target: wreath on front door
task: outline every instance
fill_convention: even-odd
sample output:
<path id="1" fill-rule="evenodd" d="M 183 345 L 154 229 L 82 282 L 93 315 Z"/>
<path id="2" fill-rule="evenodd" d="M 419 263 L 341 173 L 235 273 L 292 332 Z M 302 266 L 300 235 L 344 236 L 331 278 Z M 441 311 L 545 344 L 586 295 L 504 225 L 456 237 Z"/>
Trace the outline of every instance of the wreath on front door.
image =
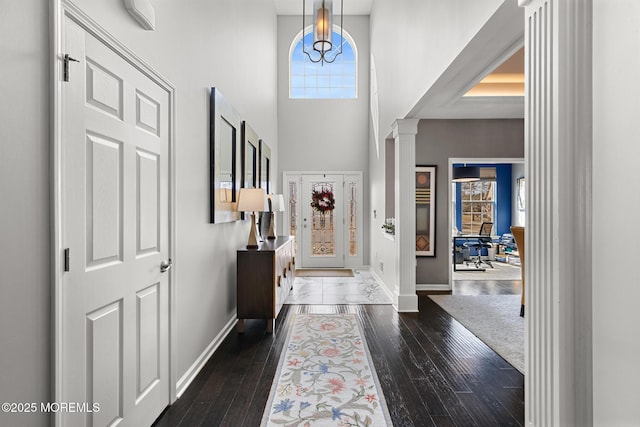
<path id="1" fill-rule="evenodd" d="M 335 198 L 333 192 L 326 189 L 320 191 L 316 190 L 312 191 L 311 203 L 310 204 L 312 208 L 321 213 L 329 212 L 335 209 Z"/>

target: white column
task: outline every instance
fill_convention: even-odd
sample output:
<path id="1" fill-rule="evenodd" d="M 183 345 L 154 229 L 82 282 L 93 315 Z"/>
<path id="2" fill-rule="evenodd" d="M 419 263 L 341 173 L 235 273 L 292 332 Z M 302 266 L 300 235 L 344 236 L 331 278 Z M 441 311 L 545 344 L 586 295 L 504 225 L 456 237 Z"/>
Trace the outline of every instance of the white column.
<path id="1" fill-rule="evenodd" d="M 526 94 L 525 107 L 526 211 L 525 276 L 526 355 L 525 426 L 593 426 L 592 401 L 592 290 L 591 167 L 592 161 L 591 106 L 591 0 L 519 0 L 519 4 L 525 7 L 525 42 Z"/>
<path id="2" fill-rule="evenodd" d="M 395 241 L 396 291 L 398 298 L 398 304 L 397 308 L 399 312 L 418 312 L 418 300 L 416 292 L 416 259 L 415 250 L 416 228 L 415 208 L 416 204 L 415 195 L 415 143 L 417 131 L 418 119 L 404 119 L 395 121 L 392 127 L 395 144 L 395 216 L 396 220 Z"/>

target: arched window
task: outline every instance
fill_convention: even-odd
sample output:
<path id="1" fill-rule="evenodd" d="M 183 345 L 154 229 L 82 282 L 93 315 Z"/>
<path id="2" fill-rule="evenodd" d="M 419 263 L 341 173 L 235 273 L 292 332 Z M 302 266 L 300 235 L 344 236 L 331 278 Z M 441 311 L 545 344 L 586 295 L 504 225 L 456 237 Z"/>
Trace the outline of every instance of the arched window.
<path id="1" fill-rule="evenodd" d="M 290 98 L 307 99 L 350 99 L 357 98 L 357 50 L 352 38 L 343 30 L 343 38 L 342 53 L 331 63 L 313 63 L 303 51 L 302 31 L 298 34 L 291 45 L 290 54 Z M 306 51 L 312 51 L 313 36 L 310 25 L 305 31 L 305 38 L 304 43 Z M 341 39 L 339 27 L 334 26 L 332 38 L 334 48 L 339 50 Z M 328 56 L 333 59 L 333 52 Z"/>

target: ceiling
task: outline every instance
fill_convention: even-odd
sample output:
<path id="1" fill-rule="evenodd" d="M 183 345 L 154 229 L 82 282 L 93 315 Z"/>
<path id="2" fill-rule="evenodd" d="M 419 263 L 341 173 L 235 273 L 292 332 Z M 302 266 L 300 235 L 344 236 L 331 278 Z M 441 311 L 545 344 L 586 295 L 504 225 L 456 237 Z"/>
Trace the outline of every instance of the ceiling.
<path id="1" fill-rule="evenodd" d="M 505 1 L 452 63 L 407 114 L 404 118 L 524 118 L 524 97 L 522 93 L 524 82 L 524 52 L 522 48 L 524 41 L 524 9 L 519 7 L 515 1 Z M 337 0 L 333 0 L 334 14 L 339 13 L 341 1 L 344 1 L 344 15 L 370 15 L 374 0 Z M 278 15 L 302 15 L 302 0 L 274 0 L 275 10 Z M 311 10 L 313 0 L 305 0 L 307 9 Z"/>
<path id="2" fill-rule="evenodd" d="M 344 1 L 344 15 L 370 15 L 372 7 L 373 0 L 333 0 L 334 13 L 340 13 L 341 2 Z M 302 0 L 274 0 L 275 9 L 278 15 L 302 15 Z M 312 0 L 306 0 L 307 4 L 307 10 L 311 10 L 312 6 Z"/>
<path id="3" fill-rule="evenodd" d="M 436 81 L 418 101 L 405 117 L 423 119 L 524 118 L 524 98 L 523 94 L 524 78 L 524 16 L 523 9 L 518 7 L 517 2 L 505 1 Z"/>

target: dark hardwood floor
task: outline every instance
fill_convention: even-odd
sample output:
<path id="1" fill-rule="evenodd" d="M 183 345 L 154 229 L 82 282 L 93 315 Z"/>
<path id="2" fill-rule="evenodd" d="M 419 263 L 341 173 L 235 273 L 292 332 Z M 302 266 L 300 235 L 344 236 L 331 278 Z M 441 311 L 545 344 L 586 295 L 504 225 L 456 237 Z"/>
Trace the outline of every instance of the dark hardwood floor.
<path id="1" fill-rule="evenodd" d="M 232 332 L 224 341 L 181 398 L 165 411 L 153 426 L 159 427 L 174 426 L 259 426 L 285 340 L 295 313 L 355 313 L 361 324 L 394 426 L 516 426 L 524 424 L 524 378 L 521 374 L 434 303 L 425 295 L 419 295 L 419 313 L 398 313 L 389 305 L 314 306 L 308 305 L 285 306 L 277 319 L 275 334 L 266 334 L 266 321 L 245 321 L 245 332 L 242 336 Z"/>

